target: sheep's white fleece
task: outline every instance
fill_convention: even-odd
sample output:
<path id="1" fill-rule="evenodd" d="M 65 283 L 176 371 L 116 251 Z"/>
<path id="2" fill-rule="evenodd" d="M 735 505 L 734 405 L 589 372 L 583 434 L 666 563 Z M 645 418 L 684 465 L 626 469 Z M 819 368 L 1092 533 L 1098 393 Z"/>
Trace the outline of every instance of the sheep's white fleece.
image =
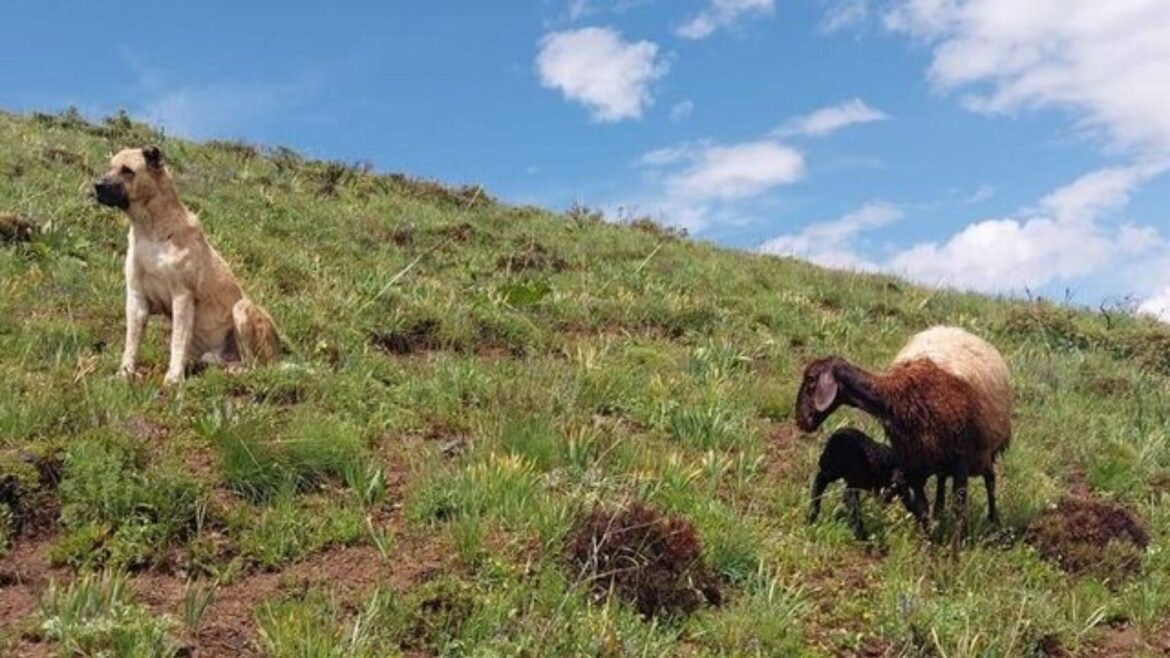
<path id="1" fill-rule="evenodd" d="M 992 444 L 987 447 L 996 452 L 1006 446 L 1010 439 L 1013 396 L 1009 368 L 999 351 L 987 341 L 957 327 L 937 326 L 914 335 L 893 360 L 895 364 L 924 359 L 929 360 L 942 370 L 967 382 L 977 393 L 983 421 Z"/>

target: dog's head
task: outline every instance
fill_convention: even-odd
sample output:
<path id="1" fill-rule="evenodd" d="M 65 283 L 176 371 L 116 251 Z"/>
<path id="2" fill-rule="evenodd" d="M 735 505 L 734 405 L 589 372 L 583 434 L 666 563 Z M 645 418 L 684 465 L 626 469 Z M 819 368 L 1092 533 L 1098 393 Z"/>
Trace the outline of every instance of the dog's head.
<path id="1" fill-rule="evenodd" d="M 124 149 L 113 156 L 110 161 L 110 166 L 106 174 L 94 182 L 94 191 L 96 200 L 103 205 L 118 208 L 128 212 L 136 205 L 149 203 L 165 186 L 168 175 L 166 171 L 163 153 L 157 146 L 148 146 L 140 149 Z"/>

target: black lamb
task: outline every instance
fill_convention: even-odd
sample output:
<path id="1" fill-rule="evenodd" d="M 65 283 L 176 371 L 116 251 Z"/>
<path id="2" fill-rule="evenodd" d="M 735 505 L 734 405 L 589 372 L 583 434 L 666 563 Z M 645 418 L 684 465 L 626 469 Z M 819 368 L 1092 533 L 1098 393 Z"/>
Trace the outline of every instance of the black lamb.
<path id="1" fill-rule="evenodd" d="M 827 487 L 838 480 L 844 479 L 847 487 L 844 496 L 850 525 L 858 539 L 864 540 L 867 536 L 861 517 L 859 492 L 866 491 L 881 495 L 883 502 L 889 502 L 895 495 L 899 496 L 908 509 L 912 509 L 912 503 L 900 473 L 898 458 L 892 447 L 875 441 L 862 431 L 852 428 L 843 428 L 833 433 L 827 441 L 819 460 L 819 470 L 813 483 L 811 505 L 808 522 L 813 523 L 817 520 L 821 507 L 821 500 Z"/>

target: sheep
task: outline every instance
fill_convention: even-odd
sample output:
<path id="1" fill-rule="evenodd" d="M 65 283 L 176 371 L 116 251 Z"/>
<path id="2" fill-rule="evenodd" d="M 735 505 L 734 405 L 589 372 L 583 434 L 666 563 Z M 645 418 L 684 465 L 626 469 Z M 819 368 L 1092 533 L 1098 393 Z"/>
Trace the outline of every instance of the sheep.
<path id="1" fill-rule="evenodd" d="M 938 475 L 935 515 L 941 515 L 945 478 L 952 477 L 957 509 L 966 526 L 967 478 L 972 475 L 983 476 L 987 491 L 989 520 L 994 524 L 1000 523 L 995 498 L 994 458 L 1007 447 L 1011 437 L 1012 393 L 1009 370 L 1000 353 L 989 343 L 963 330 L 952 327 L 934 327 L 914 336 L 895 358 L 889 369 L 879 373 L 869 372 L 837 356 L 818 359 L 806 367 L 796 403 L 797 424 L 805 432 L 815 431 L 841 404 L 858 408 L 881 421 L 898 457 L 911 493 L 910 505 L 921 526 L 926 527 L 928 512 L 924 488 L 927 477 Z"/>
<path id="2" fill-rule="evenodd" d="M 908 509 L 914 509 L 908 498 L 905 486 L 900 486 L 896 453 L 891 447 L 876 441 L 860 430 L 849 428 L 836 430 L 828 439 L 819 459 L 819 469 L 813 483 L 808 523 L 815 523 L 820 514 L 822 498 L 827 487 L 838 480 L 844 479 L 847 487 L 844 496 L 850 525 L 859 540 L 865 540 L 867 536 L 861 517 L 859 493 L 864 490 L 882 496 L 883 502 L 888 503 L 896 494 L 902 499 Z"/>

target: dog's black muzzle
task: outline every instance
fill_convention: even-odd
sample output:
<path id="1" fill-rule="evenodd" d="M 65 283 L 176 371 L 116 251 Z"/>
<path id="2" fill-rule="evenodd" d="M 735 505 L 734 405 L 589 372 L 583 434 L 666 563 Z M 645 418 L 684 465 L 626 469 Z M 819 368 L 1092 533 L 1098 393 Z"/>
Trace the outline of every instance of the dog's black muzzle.
<path id="1" fill-rule="evenodd" d="M 129 208 L 129 200 L 126 194 L 124 186 L 119 182 L 112 182 L 104 180 L 99 180 L 94 183 L 94 188 L 95 198 L 100 204 L 125 210 Z"/>

